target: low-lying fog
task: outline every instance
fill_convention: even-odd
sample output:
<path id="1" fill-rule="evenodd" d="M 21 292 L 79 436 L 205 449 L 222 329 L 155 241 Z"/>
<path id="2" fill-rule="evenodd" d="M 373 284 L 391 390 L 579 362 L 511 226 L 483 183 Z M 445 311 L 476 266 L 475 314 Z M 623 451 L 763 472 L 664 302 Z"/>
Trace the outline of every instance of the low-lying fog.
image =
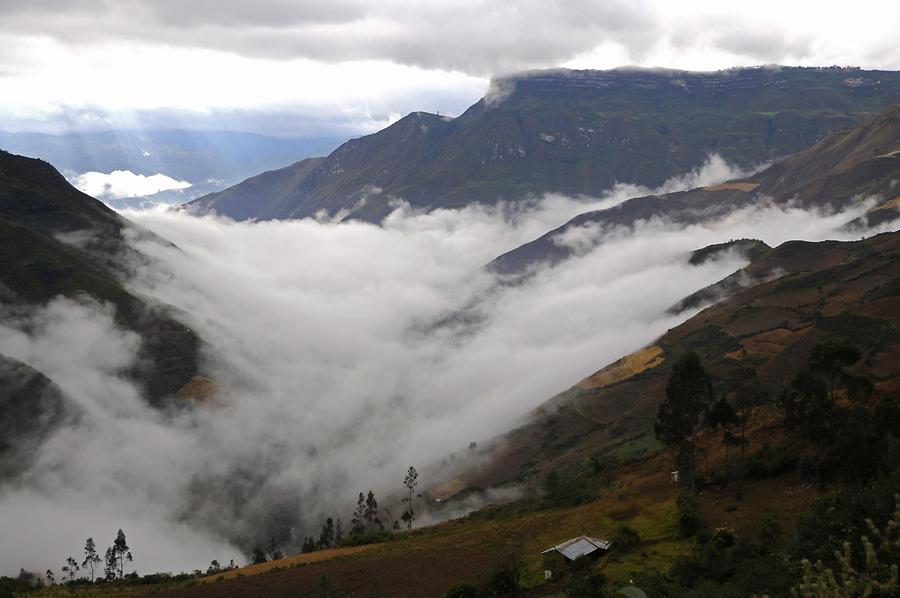
<path id="1" fill-rule="evenodd" d="M 591 231 L 606 238 L 603 244 L 515 286 L 500 286 L 481 266 L 584 210 L 611 205 L 647 190 L 621 185 L 605 197 L 588 201 L 551 196 L 525 209 L 474 207 L 421 214 L 400 206 L 380 227 L 357 222 L 325 223 L 314 221 L 243 223 L 166 211 L 132 212 L 125 215 L 176 244 L 178 249 L 145 241 L 135 244 L 154 264 L 139 266 L 129 287 L 185 311 L 182 320 L 208 342 L 202 370 L 221 388 L 216 399 L 177 416 L 150 409 L 122 373 L 135 358 L 139 342 L 132 334 L 116 330 L 109 308 L 86 301 L 59 299 L 35 312 L 31 320 L 0 324 L 0 352 L 30 364 L 57 381 L 81 416 L 78 424 L 60 429 L 41 450 L 34 468 L 0 493 L 0 574 L 59 567 L 68 555 L 78 556 L 88 535 L 104 550 L 120 527 L 126 531 L 139 572 L 204 569 L 212 559 L 244 561 L 248 544 L 281 533 L 315 533 L 326 515 L 349 520 L 357 492 L 372 489 L 379 495 L 399 492 L 408 465 L 422 469 L 445 456 L 514 427 L 530 409 L 610 362 L 650 342 L 690 314 L 669 318 L 663 311 L 682 297 L 733 272 L 746 262 L 733 253 L 699 267 L 687 265 L 688 251 L 732 238 L 755 237 L 774 245 L 790 239 L 847 238 L 837 227 L 861 213 L 825 215 L 768 207 L 740 212 L 715 223 L 685 227 L 650 221 L 628 231 Z M 666 191 L 724 180 L 735 174 L 716 158 L 699 173 L 668 184 Z M 420 477 L 420 491 L 447 481 Z"/>

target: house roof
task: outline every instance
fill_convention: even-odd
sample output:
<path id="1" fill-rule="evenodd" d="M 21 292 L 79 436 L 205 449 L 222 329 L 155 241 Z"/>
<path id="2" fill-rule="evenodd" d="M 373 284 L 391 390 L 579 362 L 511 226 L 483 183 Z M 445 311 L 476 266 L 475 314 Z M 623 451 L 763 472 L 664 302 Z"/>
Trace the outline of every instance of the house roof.
<path id="1" fill-rule="evenodd" d="M 555 550 L 570 560 L 574 560 L 584 555 L 590 554 L 598 550 L 607 550 L 612 546 L 610 541 L 582 535 L 562 543 L 552 548 L 543 551 L 544 554 Z"/>

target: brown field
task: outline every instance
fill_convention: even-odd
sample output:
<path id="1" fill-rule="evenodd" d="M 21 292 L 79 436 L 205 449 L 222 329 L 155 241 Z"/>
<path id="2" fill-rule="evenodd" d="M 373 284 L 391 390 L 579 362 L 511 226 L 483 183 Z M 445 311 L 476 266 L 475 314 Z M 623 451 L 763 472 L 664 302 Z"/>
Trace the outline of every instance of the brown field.
<path id="1" fill-rule="evenodd" d="M 648 369 L 658 366 L 664 361 L 663 351 L 661 347 L 655 345 L 636 352 L 622 358 L 592 375 L 578 384 L 578 388 L 587 389 L 600 388 L 611 385 L 629 378 Z"/>

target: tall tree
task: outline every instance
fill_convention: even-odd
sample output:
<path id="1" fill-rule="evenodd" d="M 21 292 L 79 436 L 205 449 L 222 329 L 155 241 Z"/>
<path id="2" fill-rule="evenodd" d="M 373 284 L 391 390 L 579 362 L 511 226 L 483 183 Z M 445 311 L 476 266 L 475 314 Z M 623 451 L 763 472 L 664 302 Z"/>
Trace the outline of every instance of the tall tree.
<path id="1" fill-rule="evenodd" d="M 854 346 L 846 342 L 830 340 L 817 344 L 812 350 L 808 362 L 809 370 L 824 376 L 828 389 L 829 397 L 833 403 L 838 384 L 850 378 L 843 369 L 857 363 L 861 356 L 859 350 Z"/>
<path id="2" fill-rule="evenodd" d="M 726 448 L 726 463 L 728 459 L 728 448 L 733 436 L 730 431 L 730 428 L 738 424 L 738 417 L 735 411 L 723 395 L 719 400 L 715 402 L 706 414 L 704 422 L 706 426 L 714 431 L 720 428 L 723 430 L 722 441 Z M 708 459 L 709 451 L 707 451 L 707 474 L 708 472 Z"/>
<path id="3" fill-rule="evenodd" d="M 358 500 L 356 509 L 353 514 L 351 521 L 351 535 L 358 535 L 364 533 L 365 529 L 366 503 L 366 497 L 361 491 L 358 496 Z"/>
<path id="4" fill-rule="evenodd" d="M 318 549 L 325 549 L 334 546 L 335 534 L 334 522 L 332 518 L 328 517 L 323 525 L 318 542 Z"/>
<path id="5" fill-rule="evenodd" d="M 279 560 L 285 558 L 283 553 L 278 546 L 274 537 L 273 536 L 270 540 L 269 552 L 270 556 L 270 560 L 274 561 Z"/>
<path id="6" fill-rule="evenodd" d="M 383 529 L 383 525 L 378 514 L 378 504 L 373 492 L 370 490 L 366 496 L 365 505 L 365 521 L 369 531 L 372 532 L 378 529 Z"/>
<path id="7" fill-rule="evenodd" d="M 95 568 L 102 560 L 97 552 L 95 543 L 92 537 L 89 537 L 86 541 L 84 551 L 85 558 L 81 566 L 90 570 L 90 577 L 92 584 L 95 580 Z"/>
<path id="8" fill-rule="evenodd" d="M 408 492 L 408 497 L 403 500 L 407 503 L 407 510 L 403 513 L 402 518 L 407 524 L 408 529 L 412 527 L 413 522 L 415 519 L 415 514 L 413 506 L 413 502 L 415 489 L 418 483 L 418 474 L 415 468 L 410 466 L 404 480 L 404 485 Z"/>
<path id="9" fill-rule="evenodd" d="M 111 549 L 116 572 L 119 579 L 124 578 L 124 565 L 126 561 L 133 562 L 133 557 L 127 542 L 126 537 L 122 529 L 119 529 L 115 540 Z"/>
<path id="10" fill-rule="evenodd" d="M 48 584 L 51 586 L 55 585 L 55 577 L 53 572 L 50 568 L 46 570 L 45 575 L 48 581 Z"/>
<path id="11" fill-rule="evenodd" d="M 334 540 L 334 546 L 339 546 L 344 542 L 343 526 L 341 518 L 338 518 L 335 523 Z"/>
<path id="12" fill-rule="evenodd" d="M 679 467 L 682 471 L 682 478 L 693 490 L 696 484 L 695 435 L 697 427 L 713 396 L 711 379 L 703 367 L 697 354 L 692 351 L 683 355 L 674 365 L 666 390 L 666 400 L 660 405 L 657 420 L 654 427 L 656 437 L 666 445 L 677 448 Z"/>
<path id="13" fill-rule="evenodd" d="M 746 436 L 746 425 L 749 415 L 749 410 L 755 405 L 763 404 L 768 398 L 766 390 L 759 381 L 753 368 L 747 367 L 740 367 L 737 373 L 736 400 L 738 409 L 737 414 L 739 429 L 737 440 L 740 450 L 740 456 L 738 470 L 737 497 L 740 501 L 743 497 L 743 489 L 746 449 L 748 442 Z"/>
<path id="14" fill-rule="evenodd" d="M 76 560 L 72 557 L 68 557 L 66 560 L 66 564 L 61 569 L 64 574 L 64 577 L 68 578 L 69 581 L 73 581 L 76 575 L 80 568 Z"/>

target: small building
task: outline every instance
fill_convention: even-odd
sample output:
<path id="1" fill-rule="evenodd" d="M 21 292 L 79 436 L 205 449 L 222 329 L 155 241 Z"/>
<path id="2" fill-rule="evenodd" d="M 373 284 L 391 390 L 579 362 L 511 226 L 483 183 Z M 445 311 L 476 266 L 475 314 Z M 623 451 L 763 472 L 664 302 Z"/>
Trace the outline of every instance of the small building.
<path id="1" fill-rule="evenodd" d="M 571 562 L 583 556 L 587 556 L 593 559 L 597 559 L 608 551 L 612 545 L 610 541 L 582 535 L 569 540 L 542 552 L 545 579 L 551 579 L 554 575 L 559 576 L 565 572 Z"/>

